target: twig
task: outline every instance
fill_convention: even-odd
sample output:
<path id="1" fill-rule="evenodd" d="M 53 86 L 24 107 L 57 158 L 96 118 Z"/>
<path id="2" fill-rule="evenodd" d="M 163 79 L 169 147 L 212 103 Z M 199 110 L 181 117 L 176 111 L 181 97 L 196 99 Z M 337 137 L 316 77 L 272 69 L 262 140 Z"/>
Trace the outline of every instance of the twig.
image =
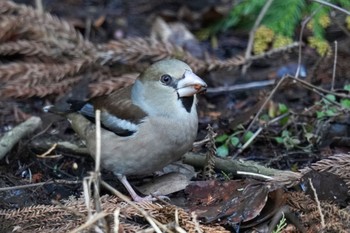
<path id="1" fill-rule="evenodd" d="M 339 21 L 335 16 L 334 12 L 331 12 L 332 22 L 332 23 L 334 22 L 346 36 L 350 38 L 350 33 L 346 27 L 344 26 L 342 22 L 339 22 Z"/>
<path id="2" fill-rule="evenodd" d="M 315 198 L 315 202 L 317 203 L 317 207 L 321 218 L 321 224 L 323 230 L 325 228 L 325 224 L 324 215 L 323 215 L 320 203 L 318 197 L 316 190 L 313 185 L 311 178 L 307 179 L 309 180 L 310 186 L 314 194 Z"/>
<path id="3" fill-rule="evenodd" d="M 209 137 L 204 138 L 203 140 L 194 142 L 193 145 L 193 147 L 199 147 L 205 144 L 211 140 Z M 217 133 L 214 133 L 212 137 L 215 138 L 217 135 Z"/>
<path id="4" fill-rule="evenodd" d="M 307 24 L 312 18 L 320 8 L 319 8 L 313 12 L 312 13 L 309 17 L 308 17 L 302 22 L 302 26 L 300 31 L 299 40 L 298 60 L 298 65 L 297 70 L 295 76 L 295 78 L 298 78 L 300 73 L 301 68 L 302 56 L 302 38 L 305 28 L 305 27 Z"/>
<path id="5" fill-rule="evenodd" d="M 249 34 L 249 38 L 247 48 L 245 54 L 245 59 L 246 61 L 249 60 L 253 46 L 254 39 L 256 31 L 266 13 L 273 1 L 274 0 L 268 0 L 260 12 L 256 20 L 252 29 Z M 247 69 L 250 66 L 247 64 L 243 66 L 242 70 L 242 74 L 245 74 Z"/>
<path id="6" fill-rule="evenodd" d="M 94 200 L 97 213 L 101 212 L 102 210 L 100 198 L 100 186 L 101 176 L 100 171 L 101 151 L 101 128 L 100 115 L 101 111 L 97 109 L 95 113 L 95 117 L 96 123 L 95 121 L 96 129 L 95 128 L 96 136 L 96 144 L 95 165 L 95 171 L 93 174 Z M 100 221 L 101 224 L 106 226 L 106 222 L 104 221 Z"/>
<path id="7" fill-rule="evenodd" d="M 235 159 L 238 155 L 239 154 L 243 152 L 253 141 L 261 132 L 263 129 L 263 127 L 259 127 L 257 131 L 256 129 L 256 133 L 255 131 L 254 133 L 244 145 L 240 148 L 239 149 L 232 157 L 232 159 Z M 248 131 L 245 132 L 245 133 L 246 134 Z"/>
<path id="8" fill-rule="evenodd" d="M 303 80 L 299 79 L 295 79 L 294 77 L 290 76 L 286 76 L 286 78 L 288 78 L 300 83 L 304 86 L 308 87 L 309 89 L 313 91 L 316 90 L 323 93 L 328 94 L 332 94 L 340 98 L 350 98 L 350 95 L 339 93 L 333 92 L 316 86 Z M 335 102 L 334 104 L 336 104 Z"/>
<path id="9" fill-rule="evenodd" d="M 236 158 L 238 154 L 242 153 L 253 141 L 261 132 L 264 129 L 270 125 L 280 120 L 289 115 L 289 113 L 287 112 L 271 120 L 263 127 L 259 127 L 256 131 L 242 147 L 232 156 L 232 159 Z M 248 132 L 247 130 L 246 132 Z"/>
<path id="10" fill-rule="evenodd" d="M 35 4 L 36 8 L 38 11 L 39 12 L 42 14 L 44 13 L 43 4 L 42 5 L 42 0 L 35 0 Z"/>
<path id="11" fill-rule="evenodd" d="M 237 171 L 237 175 L 241 175 L 248 176 L 264 180 L 273 180 L 273 177 L 260 174 L 256 173 L 248 172 L 241 171 Z"/>
<path id="12" fill-rule="evenodd" d="M 162 233 L 162 232 L 158 226 L 160 226 L 164 232 L 170 232 L 164 225 L 153 218 L 144 210 L 131 201 L 130 202 L 129 198 L 117 190 L 115 189 L 107 183 L 105 181 L 101 180 L 101 185 L 114 194 L 133 207 L 141 213 L 154 229 L 157 233 Z"/>
<path id="13" fill-rule="evenodd" d="M 271 56 L 276 53 L 278 53 L 290 50 L 296 47 L 298 47 L 304 44 L 300 41 L 298 42 L 294 42 L 291 44 L 284 46 L 285 47 L 275 48 L 270 50 L 261 54 L 260 54 L 253 56 L 250 57 L 248 61 L 247 59 L 246 62 L 250 62 L 251 61 L 260 59 Z"/>
<path id="14" fill-rule="evenodd" d="M 44 138 L 39 140 L 33 141 L 31 138 L 31 146 L 37 148 L 35 149 L 44 150 L 50 150 L 48 149 L 52 147 L 52 144 L 56 143 L 57 145 L 56 149 L 59 150 L 66 151 L 67 153 L 84 156 L 91 156 L 90 153 L 86 147 L 82 147 L 81 145 L 73 144 L 72 142 L 66 141 L 55 141 L 49 138 Z"/>
<path id="15" fill-rule="evenodd" d="M 204 232 L 200 229 L 200 225 L 197 219 L 197 215 L 194 211 L 192 212 L 191 213 L 192 222 L 194 223 L 196 232 L 198 233 L 202 233 Z"/>
<path id="16" fill-rule="evenodd" d="M 32 141 L 38 137 L 44 134 L 52 127 L 52 123 L 49 123 L 46 128 L 41 131 L 33 136 L 31 137 L 31 141 Z"/>
<path id="17" fill-rule="evenodd" d="M 240 91 L 248 89 L 256 88 L 260 88 L 273 85 L 275 82 L 275 80 L 263 80 L 265 81 L 252 82 L 243 84 L 239 84 L 230 86 L 225 86 L 213 88 L 209 88 L 205 91 L 208 93 L 218 93 L 236 91 Z"/>
<path id="18" fill-rule="evenodd" d="M 22 185 L 15 186 L 9 187 L 4 187 L 0 188 L 0 192 L 2 191 L 6 191 L 20 189 L 30 188 L 44 185 L 51 184 L 77 184 L 81 183 L 81 181 L 77 181 L 59 180 L 55 180 L 53 181 L 41 182 L 37 183 Z"/>
<path id="19" fill-rule="evenodd" d="M 283 171 L 266 167 L 251 161 L 244 161 L 236 160 L 222 159 L 217 157 L 214 158 L 215 162 L 215 168 L 223 171 L 227 173 L 236 173 L 237 171 L 246 172 L 256 173 L 268 176 L 279 177 L 286 177 L 291 183 L 295 182 L 299 180 L 302 174 L 298 173 L 289 171 Z M 189 152 L 183 156 L 183 161 L 185 164 L 189 164 L 196 167 L 203 167 L 205 163 L 206 158 L 202 155 Z"/>
<path id="20" fill-rule="evenodd" d="M 299 79 L 295 77 L 287 75 L 287 76 L 282 77 L 270 94 L 263 103 L 251 122 L 247 128 L 245 134 L 242 136 L 244 137 L 246 133 L 250 130 L 259 117 L 261 113 L 267 104 L 272 98 L 281 85 L 286 79 L 290 79 L 301 84 L 308 89 L 320 95 L 321 96 L 326 98 L 327 97 L 321 93 L 332 94 L 341 97 L 349 98 L 349 96 L 329 91 L 313 85 L 301 79 Z M 339 103 L 328 98 L 327 99 L 328 101 L 337 106 L 341 108 L 342 111 L 346 111 Z M 235 156 L 239 155 L 237 154 L 237 152 Z"/>
<path id="21" fill-rule="evenodd" d="M 86 20 L 85 23 L 85 31 L 84 35 L 87 40 L 91 39 L 90 38 L 91 32 L 91 27 L 92 23 L 91 16 L 89 15 Z"/>
<path id="22" fill-rule="evenodd" d="M 88 212 L 88 219 L 90 219 L 92 215 L 91 204 L 90 206 L 91 200 L 91 188 L 90 190 L 91 182 L 91 178 L 89 177 L 84 177 L 83 182 L 83 190 L 84 202 Z"/>
<path id="23" fill-rule="evenodd" d="M 96 213 L 95 215 L 82 225 L 77 228 L 73 229 L 75 230 L 70 231 L 70 233 L 74 233 L 83 232 L 81 231 L 89 227 L 96 222 L 101 219 L 102 219 L 108 215 L 109 214 L 105 213 L 101 212 L 103 213 Z"/>
<path id="24" fill-rule="evenodd" d="M 42 158 L 56 158 L 60 156 L 60 155 L 47 156 L 52 152 L 52 151 L 56 149 L 57 145 L 57 143 L 54 143 L 47 151 L 42 154 L 36 155 L 37 157 Z"/>
<path id="25" fill-rule="evenodd" d="M 113 212 L 114 222 L 114 232 L 120 232 L 119 229 L 120 220 L 119 219 L 120 213 L 120 209 L 119 207 Z"/>
<path id="26" fill-rule="evenodd" d="M 175 210 L 175 228 L 176 232 L 182 233 L 186 233 L 186 231 L 182 228 L 180 227 L 179 222 L 179 212 L 177 207 Z"/>
<path id="27" fill-rule="evenodd" d="M 295 77 L 289 76 L 287 76 L 285 77 L 293 80 L 296 82 L 298 82 L 308 89 L 316 93 L 322 97 L 327 97 L 323 94 L 331 94 L 341 98 L 349 98 L 350 96 L 345 94 L 338 93 L 321 88 L 314 85 L 306 81 L 301 79 L 296 79 Z M 327 99 L 328 101 L 337 106 L 341 108 L 342 108 L 341 104 L 328 98 Z"/>
<path id="28" fill-rule="evenodd" d="M 333 71 L 332 76 L 331 91 L 334 91 L 334 86 L 336 73 L 337 57 L 338 46 L 337 45 L 337 41 L 334 41 L 334 48 L 335 46 L 334 50 L 335 50 L 334 58 Z"/>
<path id="29" fill-rule="evenodd" d="M 33 116 L 24 122 L 20 124 L 14 128 L 10 131 L 4 134 L 4 135 L 0 140 L 0 160 L 10 151 L 17 142 L 25 136 L 30 134 L 34 132 L 41 124 L 41 119 L 38 117 Z"/>
<path id="30" fill-rule="evenodd" d="M 100 115 L 101 111 L 97 109 L 95 115 L 96 123 L 95 121 L 96 127 L 96 146 L 95 163 L 95 172 L 98 173 L 100 172 L 100 168 L 101 154 L 101 128 Z"/>
<path id="31" fill-rule="evenodd" d="M 88 221 L 79 227 L 71 232 L 77 232 L 81 229 L 84 229 L 98 221 L 99 225 L 107 229 L 107 225 L 105 220 L 103 219 L 105 215 L 102 210 L 100 198 L 100 184 L 101 180 L 100 169 L 101 147 L 101 131 L 100 114 L 100 110 L 96 110 L 95 115 L 95 120 L 96 118 L 95 125 L 96 125 L 95 132 L 96 136 L 95 140 L 96 144 L 95 159 L 95 168 L 94 172 L 91 172 L 90 176 L 84 178 L 83 187 L 84 200 L 88 211 Z M 93 186 L 93 190 L 94 204 L 96 213 L 92 214 L 91 205 L 91 192 L 92 194 L 91 186 Z M 98 219 L 97 216 L 101 216 Z"/>
<path id="32" fill-rule="evenodd" d="M 266 99 L 258 111 L 249 125 L 246 130 L 247 133 L 250 129 L 251 129 L 253 125 L 260 115 L 263 110 L 267 104 L 271 99 L 279 88 L 283 82 L 286 78 L 288 76 L 283 76 L 285 77 L 282 77 L 275 87 L 271 92 L 269 96 Z M 244 138 L 244 135 L 243 136 Z"/>
<path id="33" fill-rule="evenodd" d="M 313 1 L 321 4 L 324 5 L 328 6 L 339 11 L 344 13 L 348 15 L 350 15 L 350 12 L 333 4 L 331 3 L 320 0 L 313 0 Z"/>

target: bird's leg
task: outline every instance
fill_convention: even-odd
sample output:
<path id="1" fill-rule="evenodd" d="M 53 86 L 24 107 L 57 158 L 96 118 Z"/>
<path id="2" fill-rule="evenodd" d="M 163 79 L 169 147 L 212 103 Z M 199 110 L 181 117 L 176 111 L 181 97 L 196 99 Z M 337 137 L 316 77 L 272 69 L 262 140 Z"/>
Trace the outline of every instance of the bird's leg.
<path id="1" fill-rule="evenodd" d="M 137 194 L 128 181 L 125 175 L 120 174 L 116 174 L 117 176 L 117 177 L 127 190 L 134 201 L 138 202 L 147 201 L 153 201 L 157 199 L 151 196 L 151 195 L 143 197 L 141 197 Z"/>

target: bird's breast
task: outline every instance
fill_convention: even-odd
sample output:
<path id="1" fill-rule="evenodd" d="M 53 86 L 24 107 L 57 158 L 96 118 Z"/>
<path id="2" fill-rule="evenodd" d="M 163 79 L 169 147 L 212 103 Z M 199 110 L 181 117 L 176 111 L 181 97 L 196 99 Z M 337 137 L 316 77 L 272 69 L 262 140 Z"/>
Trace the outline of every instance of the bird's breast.
<path id="1" fill-rule="evenodd" d="M 116 143 L 113 149 L 108 151 L 104 151 L 103 146 L 104 142 L 102 142 L 102 165 L 107 169 L 117 173 L 128 175 L 139 175 L 148 174 L 161 169 L 165 166 L 175 161 L 180 159 L 182 155 L 191 149 L 197 134 L 198 120 L 196 115 L 184 119 L 173 119 L 165 117 L 150 117 L 141 124 L 138 131 L 130 137 L 126 137 L 120 138 L 120 143 Z"/>

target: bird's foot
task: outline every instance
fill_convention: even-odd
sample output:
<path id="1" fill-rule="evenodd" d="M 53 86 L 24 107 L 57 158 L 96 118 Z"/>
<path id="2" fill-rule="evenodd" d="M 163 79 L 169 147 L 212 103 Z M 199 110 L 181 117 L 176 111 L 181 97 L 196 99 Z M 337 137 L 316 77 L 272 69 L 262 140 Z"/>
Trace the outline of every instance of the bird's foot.
<path id="1" fill-rule="evenodd" d="M 146 197 L 142 197 L 138 195 L 131 198 L 136 202 L 151 202 L 156 200 L 156 198 L 151 195 L 145 196 Z"/>
<path id="2" fill-rule="evenodd" d="M 143 201 L 149 202 L 156 201 L 160 199 L 163 200 L 170 201 L 170 198 L 168 196 L 162 195 L 157 195 L 155 192 L 154 194 L 143 197 L 139 196 L 140 195 L 132 196 L 132 199 L 136 202 L 145 202 Z"/>
<path id="3" fill-rule="evenodd" d="M 159 192 L 158 191 L 154 193 L 153 192 L 151 196 L 156 200 L 170 201 L 170 198 L 167 196 L 163 195 L 159 195 Z"/>
<path id="4" fill-rule="evenodd" d="M 157 192 L 153 193 L 153 195 L 151 195 L 143 197 L 139 196 L 132 187 L 126 178 L 125 175 L 120 174 L 116 174 L 118 178 L 122 183 L 128 191 L 132 199 L 136 202 L 143 202 L 145 201 L 150 202 L 155 201 L 160 199 L 169 200 L 170 200 L 169 197 L 165 196 L 157 195 Z"/>

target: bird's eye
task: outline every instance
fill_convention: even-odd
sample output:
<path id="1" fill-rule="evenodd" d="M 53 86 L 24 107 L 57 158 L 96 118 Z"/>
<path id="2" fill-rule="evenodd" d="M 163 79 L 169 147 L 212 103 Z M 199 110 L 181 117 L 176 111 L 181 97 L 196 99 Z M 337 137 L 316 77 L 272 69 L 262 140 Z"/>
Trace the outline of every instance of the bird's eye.
<path id="1" fill-rule="evenodd" d="M 168 85 L 171 83 L 172 79 L 172 77 L 170 75 L 166 74 L 165 74 L 161 76 L 160 80 L 163 84 Z"/>

